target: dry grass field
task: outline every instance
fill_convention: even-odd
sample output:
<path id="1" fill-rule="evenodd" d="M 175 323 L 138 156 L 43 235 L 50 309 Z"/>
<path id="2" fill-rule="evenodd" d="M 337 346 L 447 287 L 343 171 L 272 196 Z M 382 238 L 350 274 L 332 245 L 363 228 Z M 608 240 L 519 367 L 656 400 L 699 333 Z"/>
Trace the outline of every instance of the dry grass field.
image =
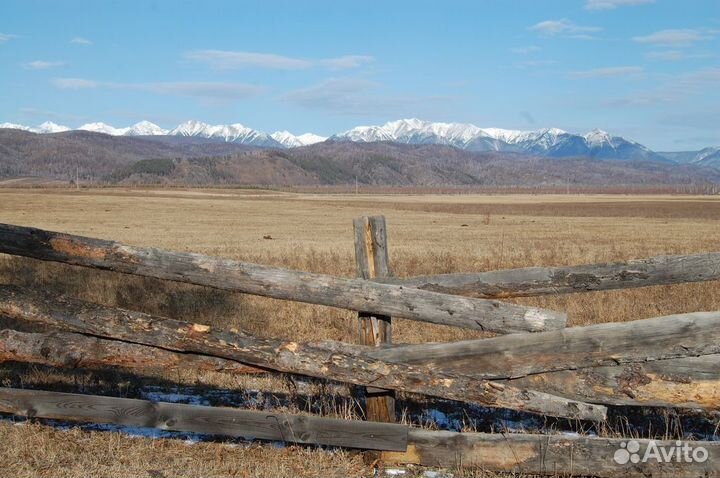
<path id="1" fill-rule="evenodd" d="M 30 226 L 148 246 L 194 252 L 343 276 L 354 276 L 352 218 L 362 215 L 382 214 L 387 217 L 391 266 L 397 276 L 500 269 L 526 266 L 592 263 L 668 254 L 720 251 L 720 197 L 661 196 L 405 195 L 324 195 L 252 190 L 0 189 L 0 222 Z M 356 453 L 296 447 L 278 447 L 219 441 L 188 445 L 177 439 L 150 439 L 76 428 L 64 430 L 39 424 L 16 425 L 0 420 L 0 461 L 5 476 L 370 476 L 373 468 Z M 0 282 L 41 287 L 100 303 L 224 327 L 236 327 L 260 335 L 306 340 L 328 339 L 354 341 L 357 325 L 353 312 L 263 298 L 4 256 L 0 258 Z M 571 325 L 631 320 L 682 312 L 720 309 L 720 283 L 703 283 L 517 300 L 521 302 L 568 312 Z M 6 364 L 0 368 L 1 384 L 126 395 L 143 383 L 262 391 L 279 396 L 292 394 L 297 386 L 291 378 L 261 377 L 176 376 L 130 377 L 117 373 L 73 372 Z M 397 320 L 392 333 L 395 342 L 444 341 L 475 337 L 478 333 Z M 352 400 L 320 383 L 309 383 L 303 393 L 320 398 L 323 404 L 308 404 L 305 410 L 351 417 L 359 412 Z"/>

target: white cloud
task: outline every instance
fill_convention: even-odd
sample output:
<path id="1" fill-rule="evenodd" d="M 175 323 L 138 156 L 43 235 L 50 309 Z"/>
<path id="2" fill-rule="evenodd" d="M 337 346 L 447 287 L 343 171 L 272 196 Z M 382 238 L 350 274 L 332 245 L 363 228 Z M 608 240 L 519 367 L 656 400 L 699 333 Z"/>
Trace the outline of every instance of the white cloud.
<path id="1" fill-rule="evenodd" d="M 699 41 L 713 39 L 715 31 L 704 29 L 667 29 L 654 32 L 645 36 L 637 36 L 632 38 L 635 42 L 662 46 L 679 47 L 688 47 Z"/>
<path id="2" fill-rule="evenodd" d="M 0 33 L 0 43 L 3 43 L 12 39 L 14 39 L 18 37 L 17 35 L 12 34 Z"/>
<path id="3" fill-rule="evenodd" d="M 654 3 L 656 0 L 586 0 L 585 5 L 585 9 L 592 10 L 608 10 L 623 6 L 633 6 L 637 5 Z"/>
<path id="4" fill-rule="evenodd" d="M 362 55 L 350 55 L 341 57 L 316 61 L 318 64 L 331 69 L 348 69 L 357 68 L 363 65 L 374 61 L 374 57 Z"/>
<path id="5" fill-rule="evenodd" d="M 352 109 L 356 106 L 355 103 L 359 94 L 365 93 L 378 87 L 378 84 L 367 80 L 340 78 L 341 79 L 331 78 L 312 86 L 296 90 L 283 96 L 284 100 L 306 107 L 320 109 L 345 110 Z"/>
<path id="6" fill-rule="evenodd" d="M 682 88 L 689 88 L 707 86 L 720 87 L 720 68 L 706 68 L 704 69 L 682 75 L 679 79 L 679 82 Z"/>
<path id="7" fill-rule="evenodd" d="M 20 113 L 25 117 L 34 118 L 32 119 L 41 118 L 45 120 L 49 119 L 57 121 L 83 121 L 87 122 L 88 117 L 55 112 L 48 110 L 29 107 L 24 107 L 19 109 Z"/>
<path id="8" fill-rule="evenodd" d="M 620 66 L 618 67 L 609 67 L 599 68 L 581 71 L 577 71 L 570 73 L 570 77 L 576 79 L 599 78 L 624 77 L 631 76 L 636 76 L 643 73 L 643 68 L 638 66 Z"/>
<path id="9" fill-rule="evenodd" d="M 536 46 L 529 46 L 527 47 L 522 47 L 512 48 L 509 50 L 513 53 L 521 55 L 525 55 L 533 53 L 540 51 L 540 48 Z"/>
<path id="10" fill-rule="evenodd" d="M 213 99 L 240 99 L 259 94 L 263 89 L 259 86 L 242 83 L 224 82 L 160 82 L 138 83 L 102 82 L 78 78 L 55 78 L 51 83 L 59 89 L 70 89 L 75 90 L 103 88 L 142 91 L 161 94 L 165 94 Z"/>
<path id="11" fill-rule="evenodd" d="M 663 85 L 653 89 L 639 91 L 632 95 L 612 100 L 608 104 L 612 106 L 638 106 L 677 102 L 694 95 L 703 95 L 706 99 L 716 95 L 720 90 L 720 68 L 707 68 L 677 75 L 668 78 Z"/>
<path id="12" fill-rule="evenodd" d="M 321 66 L 331 69 L 345 69 L 356 68 L 364 64 L 374 61 L 373 56 L 351 55 L 334 58 L 315 60 L 300 59 L 274 54 L 238 51 L 214 50 L 192 50 L 184 54 L 186 59 L 204 63 L 217 70 L 227 70 L 249 68 L 260 68 L 284 70 L 295 70 L 306 69 L 316 66 Z"/>
<path id="13" fill-rule="evenodd" d="M 696 59 L 711 58 L 713 55 L 709 53 L 688 53 L 687 51 L 679 50 L 663 50 L 661 51 L 653 51 L 646 54 L 646 58 L 654 60 L 671 61 L 679 61 L 691 59 Z"/>
<path id="14" fill-rule="evenodd" d="M 235 51 L 211 50 L 193 50 L 185 53 L 185 58 L 205 63 L 214 68 L 220 70 L 253 67 L 287 70 L 303 69 L 311 67 L 311 63 L 307 61 L 274 54 L 259 53 Z"/>
<path id="15" fill-rule="evenodd" d="M 92 45 L 93 43 L 92 41 L 82 37 L 75 37 L 70 40 L 70 43 L 84 45 Z"/>
<path id="16" fill-rule="evenodd" d="M 517 62 L 513 65 L 517 68 L 523 69 L 530 68 L 537 68 L 549 66 L 559 63 L 555 60 L 530 60 L 528 61 Z"/>
<path id="17" fill-rule="evenodd" d="M 100 85 L 97 82 L 90 80 L 79 78 L 56 78 L 51 81 L 52 84 L 58 88 L 63 89 L 89 89 L 96 88 Z"/>
<path id="18" fill-rule="evenodd" d="M 382 85 L 368 80 L 347 78 L 331 78 L 314 85 L 293 91 L 281 97 L 282 101 L 288 102 L 304 108 L 329 111 L 336 114 L 361 116 L 370 115 L 400 115 L 421 116 L 421 111 L 430 111 L 438 107 L 445 107 L 454 99 L 446 97 L 426 97 L 388 94 L 383 91 Z"/>
<path id="19" fill-rule="evenodd" d="M 537 32 L 545 36 L 554 36 L 558 35 L 569 36 L 581 39 L 586 39 L 593 38 L 588 34 L 602 31 L 603 29 L 599 27 L 578 25 L 568 19 L 560 19 L 558 20 L 548 20 L 540 22 L 530 27 L 529 30 Z"/>
<path id="20" fill-rule="evenodd" d="M 23 68 L 31 70 L 42 70 L 60 67 L 65 65 L 65 62 L 57 61 L 50 61 L 36 60 L 23 64 Z"/>
<path id="21" fill-rule="evenodd" d="M 674 111 L 660 118 L 660 123 L 668 125 L 687 128 L 702 129 L 712 131 L 717 134 L 717 125 L 720 124 L 720 105 L 714 105 L 710 104 L 708 109 L 703 110 L 685 111 Z"/>
<path id="22" fill-rule="evenodd" d="M 131 89 L 156 93 L 182 96 L 199 97 L 217 99 L 240 99 L 256 95 L 262 91 L 261 87 L 254 85 L 241 83 L 221 82 L 160 82 L 157 83 L 121 84 L 113 83 L 109 86 L 113 88 Z"/>

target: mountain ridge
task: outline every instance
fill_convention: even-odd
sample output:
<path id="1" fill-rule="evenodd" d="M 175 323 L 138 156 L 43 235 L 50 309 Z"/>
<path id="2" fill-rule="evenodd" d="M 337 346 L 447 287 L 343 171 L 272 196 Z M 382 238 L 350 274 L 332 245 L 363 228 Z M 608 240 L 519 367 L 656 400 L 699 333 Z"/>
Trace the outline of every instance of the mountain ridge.
<path id="1" fill-rule="evenodd" d="M 668 163 L 645 160 L 599 161 L 584 157 L 553 158 L 523 153 L 490 151 L 482 152 L 462 150 L 454 146 L 431 144 L 404 144 L 393 142 L 355 142 L 330 140 L 296 148 L 265 148 L 194 136 L 115 136 L 87 131 L 73 131 L 51 134 L 39 134 L 13 129 L 0 129 L 0 177 L 5 179 L 34 177 L 71 182 L 77 173 L 84 184 L 150 184 L 183 186 L 220 185 L 287 186 L 354 184 L 403 187 L 412 186 L 484 187 L 488 186 L 563 187 L 573 185 L 658 185 L 662 184 L 705 185 L 720 184 L 720 170 L 689 164 Z"/>
<path id="2" fill-rule="evenodd" d="M 533 130 L 513 130 L 498 128 L 482 128 L 469 123 L 452 123 L 430 122 L 412 118 L 390 121 L 382 125 L 360 126 L 327 137 L 309 133 L 296 135 L 286 131 L 277 131 L 269 134 L 238 123 L 215 125 L 193 120 L 184 122 L 171 129 L 165 129 L 149 121 L 141 121 L 130 126 L 119 128 L 100 122 L 86 123 L 74 130 L 49 121 L 35 127 L 11 123 L 0 123 L 0 128 L 15 129 L 41 134 L 54 134 L 72 131 L 88 131 L 117 136 L 177 136 L 199 138 L 264 148 L 294 148 L 307 146 L 329 140 L 365 143 L 372 142 L 394 142 L 404 144 L 430 144 L 452 146 L 463 150 L 476 152 L 489 151 L 527 154 L 558 158 L 583 156 L 599 160 L 648 160 L 660 162 L 701 162 L 706 166 L 720 167 L 720 148 L 706 148 L 693 156 L 677 153 L 658 153 L 635 141 L 597 129 L 581 134 L 571 133 L 558 128 L 544 128 Z M 707 150 L 704 157 L 699 156 Z"/>
<path id="3" fill-rule="evenodd" d="M 361 142 L 390 141 L 408 144 L 443 144 L 470 151 L 516 152 L 553 157 L 562 157 L 583 156 L 600 159 L 639 159 L 659 161 L 667 161 L 667 159 L 636 142 L 596 129 L 582 135 L 573 134 L 558 128 L 545 128 L 531 131 L 511 130 L 496 128 L 480 128 L 472 124 L 460 123 L 434 123 L 413 119 L 388 122 L 381 126 L 361 126 L 330 137 L 335 140 Z"/>

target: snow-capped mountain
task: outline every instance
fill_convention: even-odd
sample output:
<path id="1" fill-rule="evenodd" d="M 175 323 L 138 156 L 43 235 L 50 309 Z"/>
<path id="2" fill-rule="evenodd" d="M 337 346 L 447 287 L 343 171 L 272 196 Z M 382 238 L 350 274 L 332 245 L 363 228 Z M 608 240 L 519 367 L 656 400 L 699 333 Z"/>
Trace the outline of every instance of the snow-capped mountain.
<path id="1" fill-rule="evenodd" d="M 321 136 L 311 133 L 307 133 L 296 136 L 287 131 L 277 131 L 270 135 L 273 139 L 285 147 L 289 148 L 305 146 L 325 141 L 328 138 Z"/>
<path id="2" fill-rule="evenodd" d="M 266 133 L 261 132 L 244 126 L 239 123 L 228 125 L 212 125 L 196 121 L 188 121 L 179 125 L 175 128 L 167 133 L 169 135 L 194 137 L 198 137 L 212 139 L 221 139 L 227 142 L 231 142 L 257 146 L 272 147 L 282 147 L 282 145 Z"/>
<path id="3" fill-rule="evenodd" d="M 70 130 L 70 128 L 48 121 L 47 121 L 36 127 L 30 127 L 18 124 L 8 123 L 0 123 L 0 128 L 17 129 L 30 132 L 42 134 L 55 133 L 65 132 Z"/>
<path id="4" fill-rule="evenodd" d="M 5 122 L 4 123 L 0 123 L 0 128 L 3 129 L 14 129 L 26 131 L 32 131 L 32 128 L 22 125 L 13 123 Z"/>
<path id="5" fill-rule="evenodd" d="M 55 123 L 50 121 L 46 121 L 38 126 L 38 128 L 32 130 L 37 133 L 59 133 L 69 131 L 71 129 L 63 125 L 59 125 Z"/>
<path id="6" fill-rule="evenodd" d="M 339 134 L 333 135 L 331 139 L 341 141 L 369 142 L 388 141 L 410 144 L 442 144 L 470 150 L 498 150 L 520 136 L 522 132 L 492 128 L 482 129 L 472 124 L 458 123 L 435 123 L 423 121 L 416 119 L 405 119 L 389 122 L 381 126 L 360 126 Z"/>
<path id="7" fill-rule="evenodd" d="M 125 135 L 136 136 L 146 136 L 167 135 L 170 131 L 162 128 L 155 124 L 148 121 L 141 121 L 128 128 L 125 128 Z"/>
<path id="8" fill-rule="evenodd" d="M 122 128 L 117 128 L 102 122 L 97 122 L 85 124 L 76 129 L 80 130 L 94 132 L 117 136 L 145 136 L 166 135 L 168 134 L 168 130 L 162 128 L 155 124 L 148 121 L 141 121 L 131 126 Z"/>
<path id="9" fill-rule="evenodd" d="M 345 132 L 331 136 L 330 139 L 335 140 L 346 140 L 356 142 L 367 142 L 390 141 L 396 141 L 396 138 L 391 131 L 387 131 L 380 126 L 359 126 Z"/>
<path id="10" fill-rule="evenodd" d="M 412 118 L 388 122 L 383 125 L 359 126 L 330 137 L 332 141 L 371 142 L 393 142 L 416 145 L 431 144 L 447 145 L 470 151 L 491 151 L 520 153 L 551 157 L 590 157 L 600 159 L 646 159 L 658 161 L 691 162 L 720 166 L 720 148 L 711 148 L 698 152 L 674 153 L 655 153 L 639 143 L 597 129 L 582 135 L 575 134 L 556 128 L 547 128 L 529 131 L 494 128 L 481 128 L 473 124 L 430 122 Z M 310 133 L 295 135 L 287 131 L 279 131 L 269 134 L 247 127 L 239 123 L 224 125 L 213 125 L 198 121 L 187 121 L 170 130 L 165 129 L 148 121 L 141 121 L 131 126 L 119 128 L 100 122 L 85 124 L 76 129 L 118 136 L 173 136 L 194 137 L 262 147 L 287 148 L 306 146 L 327 140 L 329 138 Z M 12 128 L 38 133 L 58 133 L 71 129 L 51 122 L 46 122 L 36 128 L 12 123 L 1 123 L 0 128 Z"/>
<path id="11" fill-rule="evenodd" d="M 678 163 L 699 165 L 715 167 L 720 167 L 720 147 L 709 147 L 698 151 L 668 152 L 658 153 L 669 159 Z"/>
<path id="12" fill-rule="evenodd" d="M 413 119 L 388 122 L 381 126 L 362 126 L 331 136 L 331 140 L 365 142 L 388 141 L 410 144 L 442 144 L 472 151 L 485 151 L 518 152 L 553 157 L 588 156 L 600 159 L 642 159 L 665 160 L 642 145 L 610 134 L 601 130 L 594 130 L 584 135 L 576 135 L 557 128 L 550 128 L 531 131 L 511 130 L 495 128 L 481 128 L 472 124 L 456 123 L 434 123 Z"/>
<path id="13" fill-rule="evenodd" d="M 101 122 L 94 122 L 81 125 L 77 130 L 86 131 L 108 134 L 108 135 L 119 136 L 124 135 L 128 132 L 129 128 L 116 128 L 105 123 Z"/>
<path id="14" fill-rule="evenodd" d="M 710 147 L 699 151 L 697 156 L 693 163 L 702 165 L 707 166 L 720 167 L 720 147 Z"/>

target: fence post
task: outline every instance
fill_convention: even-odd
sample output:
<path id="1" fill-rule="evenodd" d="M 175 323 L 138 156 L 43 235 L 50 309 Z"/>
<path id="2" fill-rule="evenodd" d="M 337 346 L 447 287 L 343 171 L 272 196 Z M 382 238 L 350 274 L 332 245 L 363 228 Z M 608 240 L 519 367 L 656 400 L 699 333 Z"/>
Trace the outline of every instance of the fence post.
<path id="1" fill-rule="evenodd" d="M 367 280 L 378 277 L 390 276 L 386 227 L 384 216 L 364 216 L 354 219 L 354 235 L 357 270 L 360 277 Z M 361 311 L 358 315 L 359 323 L 359 343 L 364 345 L 377 346 L 384 343 L 391 343 L 391 318 L 387 316 L 369 314 Z M 393 392 L 381 389 L 367 387 L 366 392 L 367 419 L 372 421 L 389 422 L 395 422 L 395 400 Z"/>

